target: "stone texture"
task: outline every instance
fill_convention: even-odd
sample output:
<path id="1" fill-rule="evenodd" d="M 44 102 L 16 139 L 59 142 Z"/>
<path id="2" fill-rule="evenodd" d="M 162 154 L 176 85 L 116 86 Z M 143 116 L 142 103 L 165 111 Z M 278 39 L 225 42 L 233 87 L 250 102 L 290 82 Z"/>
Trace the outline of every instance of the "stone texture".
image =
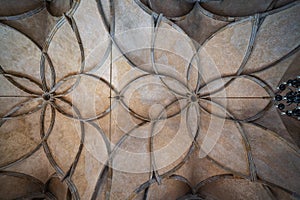
<path id="1" fill-rule="evenodd" d="M 253 72 L 256 70 L 262 69 L 273 61 L 273 62 L 279 59 L 291 51 L 299 45 L 300 29 L 299 23 L 296 22 L 300 19 L 299 10 L 299 4 L 281 12 L 268 16 L 264 21 L 257 35 L 256 42 L 251 57 L 248 62 L 245 68 L 245 72 Z M 273 27 L 271 32 L 270 27 Z"/>
<path id="2" fill-rule="evenodd" d="M 270 197 L 261 185 L 245 181 L 246 180 L 228 180 L 224 179 L 226 180 L 222 180 L 211 183 L 201 189 L 201 191 L 204 195 L 206 199 L 235 199 L 239 200 L 246 199 L 271 199 Z M 225 196 L 224 195 L 224 194 L 229 194 Z"/>
<path id="3" fill-rule="evenodd" d="M 19 198 L 23 196 L 23 195 L 27 195 L 31 193 L 41 192 L 41 188 L 37 185 L 28 180 L 16 177 L 4 175 L 1 175 L 1 180 L 0 178 L 1 185 L 0 194 L 2 199 L 6 200 L 11 199 Z M 18 191 L 12 190 L 12 188 L 18 188 Z"/>
<path id="4" fill-rule="evenodd" d="M 251 28 L 252 23 L 251 23 L 250 19 L 245 21 L 233 23 L 223 28 L 215 34 L 216 35 L 205 43 L 203 45 L 199 52 L 200 65 L 200 69 L 202 76 L 206 82 L 208 82 L 223 75 L 230 75 L 236 73 L 240 66 L 242 62 L 245 55 L 250 38 Z"/>
<path id="5" fill-rule="evenodd" d="M 258 175 L 264 179 L 277 184 L 282 187 L 289 188 L 294 191 L 300 191 L 299 185 L 296 183 L 299 182 L 299 168 L 296 166 L 299 166 L 299 153 L 297 152 L 297 148 L 293 145 L 288 144 L 283 140 L 279 138 L 273 133 L 269 131 L 262 130 L 258 131 L 259 129 L 252 125 L 246 125 L 245 128 L 251 145 L 254 158 L 255 165 L 257 169 Z"/>
<path id="6" fill-rule="evenodd" d="M 27 12 L 38 7 L 42 5 L 42 2 L 38 0 L 36 0 L 30 1 L 32 0 L 26 1 L 22 1 L 22 2 L 7 0 L 3 0 L 1 3 L 2 5 L 0 9 L 1 16 L 5 16 L 23 14 L 21 13 Z"/>
<path id="7" fill-rule="evenodd" d="M 1 53 L 1 67 L 5 70 L 10 70 L 21 73 L 27 73 L 31 76 L 37 79 L 39 78 L 39 62 L 40 53 L 38 47 L 22 34 L 19 32 L 5 25 L 1 25 Z M 19 45 L 14 45 L 17 43 Z M 1 90 L 3 89 L 1 86 Z"/>
<path id="8" fill-rule="evenodd" d="M 200 9 L 200 5 L 199 4 L 195 4 L 192 10 L 186 15 L 184 19 L 176 21 L 175 23 L 179 25 L 189 36 L 200 44 L 202 44 L 213 34 L 221 28 L 228 24 L 227 22 L 219 21 L 220 20 L 215 20 L 203 14 Z"/>
<path id="9" fill-rule="evenodd" d="M 201 4 L 204 8 L 212 12 L 213 13 L 224 16 L 245 16 L 250 15 L 261 12 L 266 11 L 272 2 L 271 0 L 265 0 L 261 1 L 259 0 L 251 1 L 242 0 L 244 1 L 236 0 L 225 0 L 220 2 L 216 1 L 216 2 L 213 1 Z"/>
<path id="10" fill-rule="evenodd" d="M 184 199 L 190 196 L 208 199 L 275 199 L 293 199 L 292 195 L 299 196 L 299 151 L 298 122 L 281 116 L 272 101 L 278 84 L 299 74 L 299 50 L 294 50 L 299 44 L 299 3 L 290 4 L 290 8 L 274 11 L 278 7 L 288 4 L 290 0 L 276 1 L 273 5 L 271 0 L 249 2 L 232 0 L 225 0 L 221 2 L 201 2 L 144 0 L 104 1 L 55 1 L 44 2 L 44 10 L 32 16 L 24 16 L 18 20 L 4 20 L 0 17 L 0 64 L 2 68 L 0 78 L 0 199 L 22 198 L 33 192 L 44 195 L 42 187 L 47 186 L 47 192 L 52 194 L 58 199 L 67 199 L 69 189 L 74 199 L 143 199 L 148 189 L 148 199 Z M 19 3 L 4 1 L 0 9 L 0 16 L 16 15 L 32 10 L 42 3 L 37 1 Z M 50 60 L 45 61 L 45 80 L 41 75 L 40 69 L 42 52 L 47 52 L 54 68 L 51 72 Z M 261 23 L 257 34 L 254 38 L 255 13 L 261 13 Z M 245 61 L 245 67 L 241 74 L 236 74 Z M 51 42 L 49 34 L 52 30 L 54 34 Z M 17 88 L 18 84 L 24 87 L 23 91 Z M 251 49 L 251 36 L 255 45 Z M 49 150 L 41 145 L 49 144 Z M 48 49 L 44 45 L 50 41 Z M 278 59 L 282 60 L 270 67 Z M 270 90 L 264 89 L 266 83 Z M 266 107 L 271 100 L 271 107 Z M 19 161 L 8 166 L 12 161 Z M 254 160 L 249 159 L 250 153 Z M 8 174 L 14 172 L 14 177 Z"/>
<path id="11" fill-rule="evenodd" d="M 183 16 L 190 12 L 190 11 L 193 7 L 193 4 L 186 1 L 180 1 L 172 0 L 162 1 L 164 2 L 157 0 L 149 0 L 148 3 L 149 7 L 153 9 L 153 11 L 157 12 L 158 13 L 163 13 L 165 16 L 170 17 L 178 17 Z"/>
<path id="12" fill-rule="evenodd" d="M 1 166 L 4 166 L 9 163 L 14 161 L 33 150 L 38 145 L 39 141 L 39 136 L 38 132 L 39 128 L 39 113 L 33 113 L 30 118 L 17 118 L 8 120 L 2 125 L 1 134 Z"/>
<path id="13" fill-rule="evenodd" d="M 57 23 L 57 19 L 53 17 L 48 13 L 46 9 L 45 9 L 33 16 L 18 20 L 14 21 L 3 21 L 2 23 L 6 24 L 20 31 L 31 38 L 31 40 L 32 40 L 41 47 L 44 43 L 48 34 L 49 34 L 50 30 L 54 27 L 55 23 Z"/>

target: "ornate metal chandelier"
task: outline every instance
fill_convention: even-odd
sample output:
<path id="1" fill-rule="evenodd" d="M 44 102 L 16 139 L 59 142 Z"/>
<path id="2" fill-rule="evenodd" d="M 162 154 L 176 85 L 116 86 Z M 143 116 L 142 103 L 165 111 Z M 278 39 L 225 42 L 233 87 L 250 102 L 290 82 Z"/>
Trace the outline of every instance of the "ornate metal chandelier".
<path id="1" fill-rule="evenodd" d="M 297 119 L 300 120 L 300 105 L 299 107 L 300 101 L 300 76 L 297 76 L 297 78 L 288 80 L 289 81 L 281 83 L 278 87 L 277 86 L 278 91 L 275 96 L 275 103 L 276 107 L 280 110 L 282 115 L 286 115 Z"/>

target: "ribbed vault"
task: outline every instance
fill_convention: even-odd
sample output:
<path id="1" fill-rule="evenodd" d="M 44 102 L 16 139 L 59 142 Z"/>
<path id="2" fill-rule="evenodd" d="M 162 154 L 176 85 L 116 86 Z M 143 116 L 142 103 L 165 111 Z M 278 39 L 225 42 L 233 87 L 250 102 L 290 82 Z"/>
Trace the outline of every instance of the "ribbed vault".
<path id="1" fill-rule="evenodd" d="M 300 2 L 289 0 L 83 0 L 22 0 L 0 0 L 0 83 L 0 199 L 210 199 L 271 199 L 300 199 L 299 117 L 300 65 L 299 55 L 300 33 Z"/>

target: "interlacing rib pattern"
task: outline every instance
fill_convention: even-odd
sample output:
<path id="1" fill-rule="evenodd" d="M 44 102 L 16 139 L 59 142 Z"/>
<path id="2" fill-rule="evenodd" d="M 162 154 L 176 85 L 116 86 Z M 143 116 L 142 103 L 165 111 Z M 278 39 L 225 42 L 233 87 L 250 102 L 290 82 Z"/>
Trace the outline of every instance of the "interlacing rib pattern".
<path id="1" fill-rule="evenodd" d="M 252 131 L 260 131 L 287 149 L 287 152 L 294 155 L 295 163 L 299 163 L 299 149 L 294 143 L 258 122 L 277 105 L 275 99 L 279 89 L 275 88 L 285 73 L 276 74 L 278 81 L 273 85 L 261 75 L 270 70 L 276 70 L 279 65 L 298 55 L 300 43 L 287 46 L 283 52 L 258 66 L 252 67 L 256 56 L 257 46 L 261 41 L 258 37 L 269 18 L 284 12 L 300 12 L 299 0 L 276 7 L 278 1 L 274 0 L 263 11 L 241 16 L 224 16 L 213 13 L 205 7 L 205 3 L 223 3 L 216 0 L 195 1 L 185 0 L 187 12 L 182 15 L 169 17 L 155 11 L 160 1 L 149 0 L 143 1 L 138 0 L 121 2 L 117 0 L 102 1 L 96 0 L 97 13 L 101 19 L 101 24 L 93 24 L 93 26 L 102 26 L 106 34 L 107 41 L 102 44 L 101 54 L 96 56 L 100 59 L 91 67 L 87 67 L 88 55 L 82 35 L 84 31 L 78 24 L 76 14 L 83 4 L 80 0 L 72 0 L 68 11 L 59 16 L 54 16 L 55 24 L 47 34 L 43 44 L 37 42 L 27 34 L 11 26 L 8 22 L 31 19 L 42 12 L 47 11 L 51 1 L 45 1 L 34 9 L 10 16 L 0 16 L 0 31 L 10 31 L 17 32 L 39 50 L 39 66 L 31 66 L 39 72 L 38 77 L 19 70 L 4 63 L 0 63 L 0 75 L 3 86 L 0 95 L 0 99 L 12 98 L 19 102 L 11 107 L 1 105 L 5 111 L 0 118 L 0 134 L 6 134 L 4 130 L 7 123 L 39 114 L 38 132 L 34 133 L 39 139 L 35 146 L 20 156 L 0 163 L 0 179 L 10 177 L 24 180 L 38 188 L 38 192 L 32 192 L 23 196 L 17 196 L 16 199 L 58 199 L 50 187 L 52 181 L 59 180 L 67 189 L 64 199 L 83 199 L 83 195 L 74 178 L 79 167 L 80 159 L 84 159 L 83 152 L 88 151 L 87 143 L 88 129 L 94 129 L 102 140 L 102 146 L 106 152 L 99 152 L 107 155 L 99 164 L 99 171 L 94 182 L 93 189 L 87 196 L 93 200 L 99 198 L 116 199 L 112 191 L 115 173 L 119 170 L 116 166 L 115 161 L 129 139 L 146 128 L 148 134 L 146 147 L 149 158 L 147 165 L 148 180 L 135 184 L 135 188 L 122 199 L 149 199 L 154 185 L 159 187 L 168 181 L 180 182 L 188 188 L 188 192 L 176 198 L 181 199 L 205 199 L 210 196 L 203 192 L 203 188 L 221 181 L 242 181 L 259 184 L 271 199 L 278 199 L 275 191 L 280 190 L 291 197 L 300 198 L 299 187 L 290 188 L 288 184 L 280 184 L 271 178 L 267 178 L 260 170 L 261 161 L 256 151 Z M 123 3 L 133 7 L 147 16 L 152 26 L 148 28 L 150 44 L 145 54 L 149 57 L 149 67 L 143 67 L 128 50 L 119 33 L 116 6 Z M 204 116 L 209 116 L 211 120 L 220 121 L 225 124 L 231 124 L 237 131 L 245 156 L 247 172 L 236 168 L 212 153 L 211 138 L 207 135 L 202 121 Z M 220 34 L 239 26 L 247 27 L 247 23 L 252 28 L 248 29 L 248 38 L 242 38 L 246 47 L 240 47 L 244 52 L 234 70 L 224 71 L 214 62 L 219 75 L 209 73 L 209 65 L 204 60 L 210 60 L 211 51 L 207 46 L 215 40 L 220 39 Z M 180 117 L 185 129 L 176 131 L 185 131 L 189 142 L 187 149 L 167 166 L 162 166 L 155 138 L 161 124 Z M 162 51 L 160 43 L 168 43 L 169 37 L 161 39 L 164 29 L 180 34 L 193 52 L 189 58 L 184 58 L 186 67 L 179 64 L 175 68 L 182 68 L 182 77 L 164 69 L 157 55 Z M 140 97 L 132 95 L 130 100 L 126 99 L 131 90 L 140 85 L 147 84 L 148 80 L 168 93 L 168 98 L 154 118 L 138 111 L 131 102 Z M 60 30 L 68 26 L 74 35 L 67 40 L 75 40 L 79 53 L 70 58 L 80 63 L 77 70 L 64 74 L 60 70 L 63 66 L 56 66 L 50 50 L 52 43 Z M 69 137 L 68 141 L 74 149 L 67 167 L 62 166 L 62 161 L 57 159 L 60 149 L 51 147 L 49 140 L 57 131 L 58 115 L 74 122 L 79 139 L 75 143 Z M 201 152 L 205 154 L 203 157 L 225 173 L 212 175 L 196 183 L 183 175 L 181 171 L 196 156 L 201 156 Z M 11 169 L 27 161 L 42 149 L 53 171 L 45 182 L 29 174 Z M 107 103 L 96 105 L 95 113 L 88 115 L 75 103 L 85 101 L 87 95 L 92 96 L 96 94 L 75 94 L 79 87 L 85 87 L 85 79 L 101 85 L 101 91 L 109 91 L 104 99 Z M 180 27 L 192 13 L 200 14 L 203 19 L 215 21 L 217 27 L 201 40 L 192 37 Z M 129 128 L 119 137 L 114 137 L 114 111 L 118 116 L 119 108 L 128 114 L 124 121 L 134 119 L 136 124 Z M 119 59 L 124 61 L 123 65 L 135 72 L 120 84 L 114 79 L 118 70 L 115 64 Z M 260 104 L 256 107 L 252 104 L 253 110 L 246 113 L 233 106 L 240 104 L 245 106 L 243 100 Z M 19 94 L 6 93 L 4 83 L 12 85 L 18 90 Z M 300 175 L 299 168 L 295 167 L 296 171 L 292 174 L 299 174 L 295 179 L 299 180 Z M 106 129 L 99 124 L 99 120 L 106 121 Z M 299 25 L 300 18 L 292 20 Z M 230 56 L 221 59 L 236 59 Z M 206 27 L 201 27 L 201 32 L 205 31 Z M 260 91 L 255 95 L 255 89 Z M 201 169 L 190 168 L 195 171 Z"/>

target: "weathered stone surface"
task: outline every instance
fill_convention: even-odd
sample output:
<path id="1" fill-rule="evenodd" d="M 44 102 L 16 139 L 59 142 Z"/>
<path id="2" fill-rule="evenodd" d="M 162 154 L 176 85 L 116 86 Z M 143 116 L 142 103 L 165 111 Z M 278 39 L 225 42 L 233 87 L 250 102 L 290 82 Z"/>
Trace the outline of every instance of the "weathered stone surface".
<path id="1" fill-rule="evenodd" d="M 177 199 L 197 196 L 206 199 L 274 199 L 292 199 L 291 194 L 299 195 L 299 151 L 298 122 L 280 114 L 272 101 L 278 84 L 299 75 L 299 50 L 295 49 L 299 44 L 299 3 L 296 2 L 269 15 L 263 12 L 289 3 L 289 0 L 278 1 L 273 4 L 270 0 L 249 2 L 232 0 L 225 0 L 221 2 L 207 2 L 142 0 L 147 9 L 137 0 L 111 1 L 72 1 L 72 5 L 67 1 L 54 0 L 46 3 L 42 11 L 29 17 L 23 15 L 20 20 L 0 20 L 0 64 L 2 68 L 0 78 L 0 199 L 22 198 L 32 192 L 36 192 L 43 197 L 45 193 L 42 189 L 48 181 L 48 192 L 60 199 L 67 199 L 69 189 L 74 199 L 143 199 L 148 189 L 148 199 Z M 12 2 L 4 1 L 0 9 L 0 16 L 20 14 L 34 9 L 40 2 L 27 2 L 12 6 Z M 255 36 L 256 18 L 265 15 Z M 50 59 L 46 59 L 44 73 L 41 60 L 43 50 Z M 246 17 L 226 17 L 258 14 L 262 15 Z M 54 34 L 52 40 L 48 36 L 52 29 Z M 9 171 L 15 172 L 14 176 L 8 176 Z M 49 41 L 49 50 L 43 45 Z M 17 160 L 12 166 L 7 164 Z"/>
<path id="2" fill-rule="evenodd" d="M 272 182 L 278 185 L 296 192 L 300 191 L 299 185 L 297 184 L 299 181 L 299 154 L 296 147 L 279 138 L 272 132 L 263 130 L 256 127 L 252 125 L 246 125 L 245 127 L 252 149 L 254 160 L 258 175 L 265 180 Z"/>
<path id="3" fill-rule="evenodd" d="M 10 21 L 3 21 L 3 23 L 15 28 L 31 38 L 31 39 L 41 47 L 44 43 L 48 35 L 53 28 L 56 23 L 57 23 L 57 19 L 51 16 L 46 9 L 45 9 L 33 16 L 28 17 L 23 19 Z"/>
<path id="4" fill-rule="evenodd" d="M 56 119 L 53 130 L 51 134 L 48 139 L 48 141 L 49 147 L 55 160 L 60 167 L 66 172 L 68 170 L 72 163 L 75 157 L 79 147 L 81 134 L 80 128 L 78 122 L 71 119 L 69 119 L 59 113 L 56 113 Z"/>
<path id="5" fill-rule="evenodd" d="M 216 1 L 215 2 L 213 1 L 201 4 L 204 8 L 212 12 L 213 13 L 220 15 L 229 16 L 245 16 L 250 15 L 261 12 L 266 11 L 272 2 L 271 0 L 267 0 L 259 1 L 261 0 L 250 1 L 252 2 L 245 0 L 225 0 L 220 2 Z"/>
<path id="6" fill-rule="evenodd" d="M 153 0 L 149 0 L 148 3 L 149 7 L 153 9 L 153 11 L 157 12 L 158 14 L 161 13 L 168 17 L 179 17 L 184 15 L 190 12 L 193 7 L 193 4 L 186 1 L 167 0 L 165 1 Z"/>
<path id="7" fill-rule="evenodd" d="M 57 73 L 57 79 L 58 81 L 68 75 L 72 73 L 76 73 L 80 71 L 81 66 L 81 62 L 80 51 L 79 47 L 75 34 L 72 30 L 70 25 L 66 21 L 59 30 L 58 28 L 58 30 L 51 41 L 49 48 L 48 53 L 56 70 L 60 72 L 61 73 Z"/>
<path id="8" fill-rule="evenodd" d="M 205 15 L 200 11 L 199 4 L 195 4 L 193 10 L 192 10 L 188 13 L 184 19 L 174 22 L 177 24 L 186 32 L 189 36 L 200 44 L 202 44 L 213 34 L 228 23 L 226 22 L 215 20 Z"/>
<path id="9" fill-rule="evenodd" d="M 296 5 L 292 7 L 283 11 L 269 16 L 265 19 L 258 32 L 255 45 L 251 56 L 245 68 L 245 72 L 253 72 L 263 68 L 269 64 L 281 58 L 290 52 L 298 46 L 299 46 L 300 36 L 300 26 L 297 22 L 300 18 L 299 9 L 300 5 Z"/>
<path id="10" fill-rule="evenodd" d="M 234 171 L 245 175 L 249 175 L 249 169 L 247 156 L 246 145 L 241 133 L 237 124 L 228 120 L 224 122 L 221 132 L 214 133 L 214 129 L 210 127 L 210 120 L 214 120 L 216 119 L 208 115 L 202 115 L 201 128 L 201 138 L 199 142 L 202 148 L 208 156 L 222 165 Z M 210 152 L 206 152 L 205 146 L 207 142 L 214 142 L 216 143 L 213 148 Z"/>
<path id="11" fill-rule="evenodd" d="M 50 2 L 46 2 L 47 10 L 52 16 L 56 16 L 57 17 L 61 16 L 65 13 L 70 10 L 72 3 L 71 1 L 67 0 L 68 1 L 58 0 L 54 0 Z"/>
<path id="12" fill-rule="evenodd" d="M 207 82 L 213 79 L 221 76 L 235 74 L 238 70 L 244 58 L 250 38 L 251 28 L 252 24 L 250 20 L 245 20 L 247 21 L 237 22 L 223 28 L 215 34 L 216 35 L 205 43 L 203 45 L 199 52 L 200 66 L 200 72 L 205 81 Z"/>
<path id="13" fill-rule="evenodd" d="M 38 149 L 33 155 L 26 159 L 22 162 L 18 163 L 18 164 L 11 167 L 7 168 L 7 170 L 14 171 L 30 175 L 34 177 L 38 177 L 41 181 L 46 182 L 51 175 L 55 172 L 52 168 L 50 164 L 47 160 L 48 160 L 45 154 L 42 149 Z"/>
<path id="14" fill-rule="evenodd" d="M 16 15 L 24 13 L 36 8 L 40 7 L 42 4 L 42 2 L 38 0 L 28 0 L 20 2 L 16 0 L 4 0 L 2 1 L 1 2 L 1 6 L 0 11 L 1 15 L 0 16 L 5 16 Z"/>
<path id="15" fill-rule="evenodd" d="M 5 166 L 5 165 L 18 159 L 22 156 L 28 153 L 34 149 L 38 145 L 40 136 L 39 135 L 39 112 L 33 114 L 28 118 L 23 118 L 7 120 L 1 127 L 1 133 L 0 135 L 1 139 L 1 143 L 0 147 L 1 151 L 1 166 Z"/>
<path id="16" fill-rule="evenodd" d="M 187 185 L 179 181 L 174 180 L 170 179 L 165 179 L 161 185 L 155 184 L 153 184 L 150 188 L 149 195 L 149 199 L 157 199 L 161 198 L 166 199 L 176 199 L 174 198 L 180 197 L 189 192 L 190 189 L 189 189 Z M 180 190 L 176 189 L 179 188 L 180 188 Z"/>
<path id="17" fill-rule="evenodd" d="M 28 180 L 16 177 L 4 175 L 1 175 L 0 177 L 0 181 L 1 185 L 0 192 L 1 198 L 5 200 L 13 199 L 22 197 L 23 195 L 27 195 L 31 193 L 41 192 L 42 188 L 39 187 L 39 185 L 35 184 Z M 15 190 L 17 187 L 18 191 Z"/>
<path id="18" fill-rule="evenodd" d="M 39 78 L 39 72 L 40 52 L 37 46 L 29 39 L 19 32 L 5 25 L 1 25 L 1 32 L 0 30 L 1 38 L 1 58 L 0 56 L 1 67 L 5 70 L 11 70 L 16 72 L 28 74 L 33 77 L 37 79 Z M 1 90 L 3 89 L 1 86 Z"/>
<path id="19" fill-rule="evenodd" d="M 267 199 L 271 199 L 267 192 L 261 185 L 243 180 L 232 180 L 228 179 L 228 180 L 224 179 L 226 180 L 222 180 L 216 181 L 202 188 L 201 191 L 206 198 L 209 199 L 240 199 L 238 200 L 247 199 L 253 199 L 258 200 Z M 223 195 L 226 194 L 228 195 Z"/>

